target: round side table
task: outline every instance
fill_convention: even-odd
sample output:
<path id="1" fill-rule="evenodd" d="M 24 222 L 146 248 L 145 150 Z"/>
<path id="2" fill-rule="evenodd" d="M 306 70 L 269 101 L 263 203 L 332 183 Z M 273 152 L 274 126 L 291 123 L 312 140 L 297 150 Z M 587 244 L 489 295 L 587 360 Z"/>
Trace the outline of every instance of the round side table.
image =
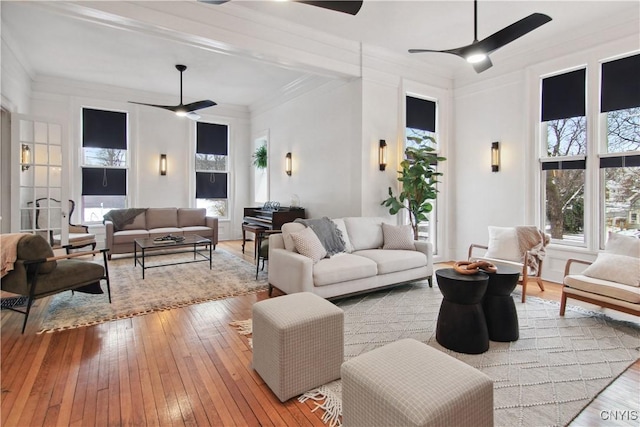
<path id="1" fill-rule="evenodd" d="M 436 335 L 436 340 L 444 347 L 460 353 L 477 354 L 487 351 L 489 347 L 489 337 L 482 305 L 482 300 L 488 285 L 489 276 L 482 272 L 471 275 L 460 274 L 452 269 L 440 269 L 435 272 L 438 286 L 444 297 L 441 305 L 437 322 Z"/>
<path id="2" fill-rule="evenodd" d="M 490 340 L 494 341 L 503 342 L 516 341 L 519 337 L 519 326 L 516 308 L 511 294 L 517 285 L 520 275 L 520 270 L 512 267 L 497 265 L 498 269 L 496 273 L 489 273 L 489 279 L 488 286 L 482 303 Z"/>

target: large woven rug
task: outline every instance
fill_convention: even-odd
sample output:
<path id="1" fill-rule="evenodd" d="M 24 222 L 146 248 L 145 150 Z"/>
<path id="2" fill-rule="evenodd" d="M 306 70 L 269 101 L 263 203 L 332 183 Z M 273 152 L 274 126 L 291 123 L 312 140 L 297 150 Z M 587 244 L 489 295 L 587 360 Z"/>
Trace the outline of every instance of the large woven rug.
<path id="1" fill-rule="evenodd" d="M 218 248 L 213 252 L 211 271 L 207 261 L 194 263 L 173 265 L 147 269 L 143 281 L 141 267 L 133 265 L 133 257 L 117 258 L 109 262 L 112 301 L 110 305 L 106 293 L 106 285 L 102 281 L 102 287 L 106 294 L 93 295 L 80 293 L 64 292 L 53 297 L 49 304 L 44 318 L 41 333 L 95 324 L 117 319 L 131 317 L 157 311 L 186 306 L 191 304 L 257 292 L 267 287 L 266 273 L 261 272 L 256 282 L 254 265 Z M 147 265 L 193 260 L 193 252 L 183 252 L 147 258 Z"/>
<path id="2" fill-rule="evenodd" d="M 524 305 L 514 292 L 514 297 L 519 317 L 520 339 L 510 343 L 490 342 L 490 350 L 480 355 L 461 354 L 446 349 L 437 343 L 435 336 L 436 323 L 442 296 L 437 286 L 429 288 L 425 282 L 340 300 L 333 302 L 345 311 L 345 360 L 403 338 L 414 338 L 448 354 L 482 371 L 494 380 L 495 426 L 519 426 L 566 425 L 604 388 L 640 357 L 640 324 L 617 321 L 599 314 L 568 306 L 565 317 L 559 317 L 559 304 L 530 297 Z M 326 411 L 326 421 L 330 424 L 338 423 L 341 410 L 341 385 L 339 380 L 302 395 L 301 401 L 311 398 L 319 402 L 319 409 Z"/>

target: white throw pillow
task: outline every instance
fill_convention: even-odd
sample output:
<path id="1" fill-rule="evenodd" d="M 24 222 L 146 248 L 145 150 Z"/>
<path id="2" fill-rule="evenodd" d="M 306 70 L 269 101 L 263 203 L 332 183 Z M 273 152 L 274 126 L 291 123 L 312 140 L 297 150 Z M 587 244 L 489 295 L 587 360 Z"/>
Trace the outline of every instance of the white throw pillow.
<path id="1" fill-rule="evenodd" d="M 283 224 L 281 228 L 284 244 L 286 250 L 292 252 L 296 252 L 295 244 L 291 237 L 291 234 L 305 229 L 306 227 L 304 224 L 291 222 L 292 223 L 287 223 Z"/>
<path id="2" fill-rule="evenodd" d="M 632 236 L 627 236 L 616 233 L 610 232 L 605 247 L 605 252 L 619 255 L 623 255 L 640 258 L 640 239 Z"/>
<path id="3" fill-rule="evenodd" d="M 583 275 L 594 278 L 625 284 L 631 286 L 640 287 L 640 258 L 623 255 L 619 255 L 605 252 L 600 252 L 597 257 L 593 264 L 592 264 L 584 270 Z"/>
<path id="4" fill-rule="evenodd" d="M 375 217 L 346 217 L 344 220 L 354 251 L 370 249 L 377 249 L 383 247 L 383 235 L 381 225 L 384 221 L 383 218 Z"/>
<path id="5" fill-rule="evenodd" d="M 314 264 L 327 255 L 327 252 L 319 239 L 315 233 L 311 228 L 306 228 L 303 230 L 289 234 L 295 245 L 295 247 L 298 253 L 312 259 Z"/>
<path id="6" fill-rule="evenodd" d="M 382 227 L 384 243 L 383 249 L 406 250 L 415 250 L 413 235 L 413 230 L 411 225 L 391 225 L 386 223 L 382 223 Z"/>
<path id="7" fill-rule="evenodd" d="M 488 258 L 499 259 L 518 262 L 522 262 L 517 235 L 515 227 L 504 227 L 488 226 L 489 236 L 488 250 L 484 257 Z"/>
<path id="8" fill-rule="evenodd" d="M 336 225 L 338 229 L 341 233 L 342 238 L 345 244 L 345 252 L 348 253 L 352 253 L 354 249 L 349 238 L 344 220 L 344 219 L 340 218 L 338 219 L 332 219 L 332 220 Z"/>

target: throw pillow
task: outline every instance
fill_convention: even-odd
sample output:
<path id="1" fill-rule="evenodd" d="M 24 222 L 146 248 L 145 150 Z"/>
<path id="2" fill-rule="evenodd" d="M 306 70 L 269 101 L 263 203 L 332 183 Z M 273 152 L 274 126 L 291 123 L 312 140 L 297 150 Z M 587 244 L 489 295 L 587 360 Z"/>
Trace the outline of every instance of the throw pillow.
<path id="1" fill-rule="evenodd" d="M 384 240 L 383 249 L 404 250 L 415 250 L 413 235 L 413 231 L 411 225 L 398 225 L 398 226 L 382 223 L 383 238 Z"/>
<path id="2" fill-rule="evenodd" d="M 488 250 L 484 257 L 488 258 L 499 259 L 518 262 L 522 262 L 517 235 L 515 227 L 504 227 L 488 226 L 489 236 Z"/>
<path id="3" fill-rule="evenodd" d="M 293 233 L 290 236 L 294 243 L 296 249 L 300 254 L 312 259 L 314 264 L 327 255 L 326 251 L 319 239 L 313 230 L 307 227 L 303 230 Z"/>
<path id="4" fill-rule="evenodd" d="M 619 255 L 623 255 L 640 258 L 640 239 L 632 236 L 627 236 L 617 233 L 610 232 L 605 247 L 605 252 Z"/>
<path id="5" fill-rule="evenodd" d="M 345 252 L 349 253 L 353 252 L 354 249 L 349 238 L 344 220 L 344 219 L 340 218 L 338 219 L 332 219 L 332 221 L 336 224 L 337 228 L 340 233 L 343 240 L 345 244 Z"/>
<path id="6" fill-rule="evenodd" d="M 281 229 L 283 237 L 285 249 L 291 252 L 296 252 L 295 244 L 291 237 L 291 234 L 297 232 L 304 230 L 306 228 L 303 224 L 297 223 L 291 222 L 293 223 L 286 223 L 282 225 Z"/>
<path id="7" fill-rule="evenodd" d="M 640 287 L 640 258 L 623 255 L 619 255 L 605 252 L 600 252 L 597 257 L 593 264 L 592 264 L 584 270 L 583 275 L 594 278 L 625 284 L 631 286 Z"/>

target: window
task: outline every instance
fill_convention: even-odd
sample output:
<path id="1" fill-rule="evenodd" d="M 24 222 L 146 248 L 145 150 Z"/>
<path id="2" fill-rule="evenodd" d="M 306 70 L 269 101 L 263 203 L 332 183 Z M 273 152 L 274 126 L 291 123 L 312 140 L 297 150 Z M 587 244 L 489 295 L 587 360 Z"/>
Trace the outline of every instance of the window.
<path id="1" fill-rule="evenodd" d="M 574 71 L 542 79 L 541 135 L 544 149 L 541 158 L 541 187 L 544 228 L 555 243 L 585 245 L 584 226 L 584 202 L 586 175 L 587 133 L 585 99 L 585 87 L 586 69 L 580 69 Z"/>
<path id="2" fill-rule="evenodd" d="M 605 130 L 599 162 L 600 169 L 601 203 L 602 208 L 601 241 L 604 242 L 608 232 L 621 232 L 626 234 L 637 235 L 640 227 L 638 223 L 638 212 L 640 212 L 640 78 L 640 54 L 603 63 L 601 69 L 601 93 L 600 104 L 601 122 Z"/>
<path id="3" fill-rule="evenodd" d="M 406 102 L 405 148 L 418 145 L 424 142 L 436 150 L 437 147 L 436 118 L 436 112 L 437 106 L 437 102 L 406 95 Z M 436 233 L 437 216 L 436 200 L 431 201 L 433 208 L 429 215 L 429 220 L 418 224 L 418 234 L 420 240 L 430 240 L 435 248 L 437 248 Z"/>
<path id="4" fill-rule="evenodd" d="M 196 129 L 196 145 L 195 164 L 196 186 L 196 207 L 207 209 L 207 215 L 227 218 L 228 212 L 228 126 L 226 125 L 197 122 Z"/>
<path id="5" fill-rule="evenodd" d="M 127 113 L 86 108 L 82 108 L 82 222 L 98 222 L 103 220 L 103 215 L 113 208 L 122 208 L 126 207 L 127 183 Z"/>

